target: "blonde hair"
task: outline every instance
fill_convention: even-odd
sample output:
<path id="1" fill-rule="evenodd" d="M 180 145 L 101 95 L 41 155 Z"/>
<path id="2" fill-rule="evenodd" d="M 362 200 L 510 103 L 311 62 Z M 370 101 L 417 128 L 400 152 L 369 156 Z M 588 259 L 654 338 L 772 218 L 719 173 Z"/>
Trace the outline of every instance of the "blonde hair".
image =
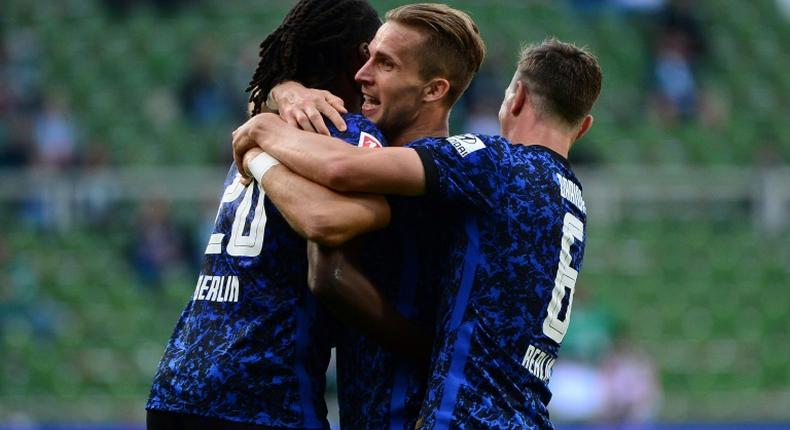
<path id="1" fill-rule="evenodd" d="M 479 71 L 486 54 L 486 48 L 477 26 L 468 14 L 443 4 L 427 3 L 420 3 L 402 6 L 391 10 L 386 14 L 386 20 L 414 28 L 425 34 L 426 38 L 418 52 L 417 58 L 420 64 L 420 73 L 423 79 L 442 77 L 449 81 L 450 87 L 447 96 L 448 106 L 452 106 L 460 97 L 467 88 L 475 74 Z"/>

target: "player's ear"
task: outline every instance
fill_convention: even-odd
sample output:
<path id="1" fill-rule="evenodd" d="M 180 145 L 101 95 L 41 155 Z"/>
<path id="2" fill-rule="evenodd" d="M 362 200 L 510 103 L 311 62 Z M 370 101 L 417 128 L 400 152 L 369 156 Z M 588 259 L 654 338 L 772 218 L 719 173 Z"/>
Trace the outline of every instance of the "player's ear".
<path id="1" fill-rule="evenodd" d="M 582 138 L 592 126 L 594 119 L 595 118 L 591 115 L 587 115 L 582 122 L 580 126 L 577 134 L 575 140 L 578 140 Z"/>
<path id="2" fill-rule="evenodd" d="M 528 98 L 528 91 L 521 81 L 517 80 L 515 83 L 515 87 L 513 95 L 512 102 L 510 106 L 511 114 L 514 116 L 518 116 L 521 112 L 525 106 L 524 105 Z"/>
<path id="3" fill-rule="evenodd" d="M 434 102 L 439 100 L 446 96 L 449 91 L 450 87 L 449 81 L 443 78 L 435 78 L 428 82 L 425 86 L 423 90 L 423 101 L 428 102 Z"/>

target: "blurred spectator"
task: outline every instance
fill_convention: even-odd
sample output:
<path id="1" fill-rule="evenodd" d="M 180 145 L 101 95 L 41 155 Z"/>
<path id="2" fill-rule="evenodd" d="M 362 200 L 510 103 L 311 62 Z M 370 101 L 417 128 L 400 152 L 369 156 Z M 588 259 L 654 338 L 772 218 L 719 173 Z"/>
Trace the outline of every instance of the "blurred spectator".
<path id="1" fill-rule="evenodd" d="M 57 95 L 45 97 L 43 108 L 36 118 L 33 131 L 36 161 L 44 167 L 61 168 L 71 166 L 76 159 L 77 141 L 77 129 L 68 105 L 63 97 Z"/>
<path id="2" fill-rule="evenodd" d="M 564 357 L 562 353 L 554 367 L 549 385 L 552 394 L 552 398 L 549 407 L 551 418 L 559 422 L 598 422 L 606 415 L 606 393 L 605 380 L 600 369 L 591 363 Z"/>
<path id="3" fill-rule="evenodd" d="M 214 125 L 230 118 L 233 112 L 241 109 L 237 106 L 232 106 L 233 100 L 217 69 L 218 65 L 215 53 L 217 51 L 213 45 L 208 43 L 197 46 L 191 60 L 191 67 L 180 92 L 180 102 L 183 110 L 191 121 L 199 125 Z"/>
<path id="4" fill-rule="evenodd" d="M 163 200 L 151 200 L 142 203 L 132 238 L 134 242 L 131 246 L 130 255 L 131 263 L 140 283 L 147 288 L 157 288 L 161 286 L 164 277 L 169 271 L 182 269 L 185 263 L 189 245 L 188 237 L 172 220 L 168 204 Z"/>
<path id="5" fill-rule="evenodd" d="M 84 159 L 82 175 L 76 187 L 77 210 L 79 211 L 79 218 L 85 223 L 93 227 L 105 227 L 112 219 L 112 197 L 119 191 L 112 177 L 110 158 L 104 146 L 92 145 L 89 149 Z"/>
<path id="6" fill-rule="evenodd" d="M 574 293 L 570 326 L 563 341 L 560 356 L 555 366 L 550 382 L 553 395 L 550 405 L 552 416 L 561 421 L 580 422 L 592 422 L 601 420 L 606 415 L 607 395 L 606 381 L 600 366 L 601 360 L 608 355 L 611 347 L 614 325 L 614 319 L 609 309 L 600 302 L 590 300 L 589 290 L 583 285 L 578 285 Z"/>
<path id="7" fill-rule="evenodd" d="M 656 366 L 650 356 L 638 348 L 630 337 L 623 335 L 618 338 L 613 348 L 605 359 L 602 367 L 606 390 L 606 418 L 608 422 L 629 423 L 646 423 L 652 421 L 658 412 L 661 396 L 660 386 Z"/>
<path id="8" fill-rule="evenodd" d="M 68 182 L 53 180 L 52 174 L 74 166 L 77 160 L 77 128 L 64 98 L 58 95 L 47 95 L 42 110 L 33 117 L 30 134 L 32 142 L 31 161 L 28 165 L 37 172 L 28 186 L 29 190 L 23 203 L 23 219 L 32 227 L 48 231 L 66 231 L 73 226 L 72 196 L 74 191 Z M 17 124 L 18 138 L 23 140 L 18 144 L 26 144 L 28 135 L 26 122 L 22 121 Z"/>
<path id="9" fill-rule="evenodd" d="M 703 34 L 701 21 L 692 7 L 691 3 L 685 0 L 675 0 L 670 2 L 658 16 L 658 30 L 652 46 L 652 62 L 653 66 L 651 76 L 653 91 L 651 105 L 658 117 L 665 123 L 670 123 L 697 119 L 700 103 L 700 95 L 697 71 L 706 53 L 706 41 Z"/>
<path id="10" fill-rule="evenodd" d="M 661 34 L 656 42 L 653 54 L 653 77 L 654 94 L 653 107 L 660 118 L 666 122 L 672 122 L 678 119 L 688 120 L 696 117 L 698 98 L 698 88 L 690 60 L 685 37 L 679 32 L 670 30 Z"/>
<path id="11" fill-rule="evenodd" d="M 599 352 L 604 357 L 590 359 L 577 354 L 572 349 L 566 352 L 564 344 L 562 353 L 554 367 L 550 382 L 550 388 L 553 394 L 549 407 L 552 417 L 561 422 L 605 422 L 611 424 L 641 424 L 653 422 L 660 407 L 661 391 L 656 366 L 650 357 L 635 345 L 633 339 L 626 336 L 619 336 L 613 344 L 604 343 L 608 348 Z M 574 309 L 574 319 L 571 330 L 578 328 Z"/>

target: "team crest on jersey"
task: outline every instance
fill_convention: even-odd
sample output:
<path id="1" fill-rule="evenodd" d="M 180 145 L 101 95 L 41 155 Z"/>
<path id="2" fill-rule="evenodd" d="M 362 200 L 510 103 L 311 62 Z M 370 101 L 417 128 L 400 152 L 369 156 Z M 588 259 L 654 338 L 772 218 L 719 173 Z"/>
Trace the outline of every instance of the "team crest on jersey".
<path id="1" fill-rule="evenodd" d="M 361 131 L 359 140 L 358 147 L 365 148 L 379 148 L 384 147 L 377 138 L 367 132 Z"/>
<path id="2" fill-rule="evenodd" d="M 486 146 L 480 138 L 473 134 L 466 134 L 449 137 L 447 140 L 458 152 L 463 157 L 464 157 L 478 150 L 485 148 Z"/>

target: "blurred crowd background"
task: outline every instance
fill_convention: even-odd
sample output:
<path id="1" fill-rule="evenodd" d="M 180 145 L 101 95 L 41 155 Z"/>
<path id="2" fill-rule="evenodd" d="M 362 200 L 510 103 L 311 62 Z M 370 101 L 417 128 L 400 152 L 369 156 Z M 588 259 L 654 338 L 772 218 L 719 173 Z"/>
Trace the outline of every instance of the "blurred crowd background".
<path id="1" fill-rule="evenodd" d="M 646 0 L 447 0 L 451 5 L 469 11 L 478 23 L 490 50 L 485 66 L 452 115 L 452 132 L 498 133 L 498 107 L 513 71 L 519 45 L 553 36 L 585 46 L 598 55 L 604 71 L 604 87 L 592 132 L 572 150 L 571 159 L 583 182 L 590 215 L 585 263 L 576 292 L 571 326 L 553 376 L 552 416 L 560 423 L 784 422 L 790 423 L 790 116 L 790 1 Z M 279 22 L 294 2 L 267 0 L 2 0 L 0 10 L 0 425 L 34 428 L 38 422 L 141 424 L 152 375 L 179 313 L 192 293 L 230 156 L 229 133 L 245 119 L 246 87 L 257 62 L 257 45 Z M 372 0 L 381 14 L 404 2 Z"/>

